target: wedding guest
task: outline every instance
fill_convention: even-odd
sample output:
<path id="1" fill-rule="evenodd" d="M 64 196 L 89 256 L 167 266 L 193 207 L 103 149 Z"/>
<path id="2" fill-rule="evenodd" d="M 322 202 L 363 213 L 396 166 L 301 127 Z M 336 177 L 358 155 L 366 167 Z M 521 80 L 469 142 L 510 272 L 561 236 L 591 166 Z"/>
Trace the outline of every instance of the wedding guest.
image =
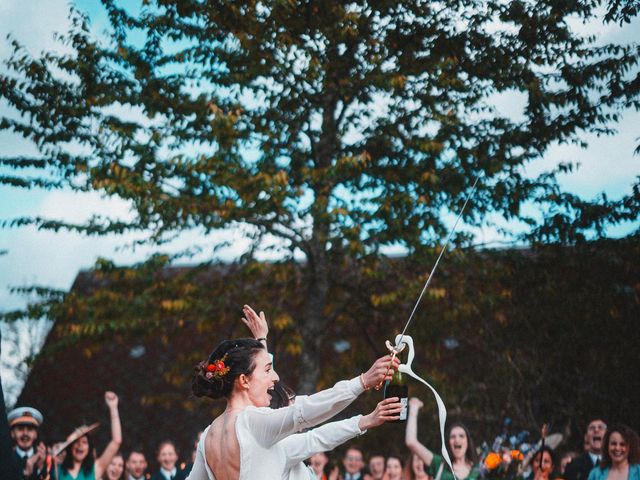
<path id="1" fill-rule="evenodd" d="M 550 480 L 558 476 L 555 472 L 556 461 L 553 450 L 547 446 L 543 446 L 534 456 L 531 463 L 532 473 L 529 480 Z"/>
<path id="2" fill-rule="evenodd" d="M 369 475 L 372 480 L 383 480 L 385 471 L 385 466 L 386 458 L 381 454 L 375 454 L 370 456 L 368 464 L 369 470 Z"/>
<path id="3" fill-rule="evenodd" d="M 446 447 L 452 461 L 455 477 L 445 465 L 443 457 L 434 453 L 419 441 L 417 437 L 417 420 L 419 411 L 423 406 L 423 402 L 416 398 L 410 398 L 409 403 L 409 408 L 405 436 L 405 442 L 410 451 L 419 456 L 428 468 L 428 474 L 438 480 L 475 480 L 478 476 L 478 470 L 474 468 L 475 460 L 475 454 L 472 440 L 469 432 L 465 425 L 460 423 L 454 423 L 449 426 L 446 436 L 448 440 Z"/>
<path id="4" fill-rule="evenodd" d="M 564 474 L 565 480 L 587 480 L 590 472 L 600 461 L 602 450 L 602 441 L 607 429 L 606 423 L 601 418 L 595 418 L 589 422 L 585 435 L 585 443 L 587 451 L 577 457 L 568 465 Z"/>
<path id="5" fill-rule="evenodd" d="M 145 456 L 141 448 L 134 448 L 129 454 L 125 463 L 126 472 L 126 476 L 127 480 L 145 480 L 145 472 L 147 468 L 148 464 Z"/>
<path id="6" fill-rule="evenodd" d="M 406 480 L 429 480 L 430 478 L 426 471 L 424 461 L 417 455 L 412 452 L 405 463 L 405 476 L 404 474 Z"/>
<path id="7" fill-rule="evenodd" d="M 121 453 L 119 451 L 112 459 L 107 468 L 105 473 L 103 477 L 104 480 L 124 480 L 124 459 Z"/>
<path id="8" fill-rule="evenodd" d="M 174 443 L 170 440 L 166 440 L 161 442 L 157 450 L 157 461 L 159 465 L 159 470 L 152 475 L 151 480 L 183 480 L 187 478 L 187 473 L 177 465 L 178 459 L 177 451 Z"/>
<path id="9" fill-rule="evenodd" d="M 89 426 L 83 425 L 70 434 L 60 449 L 65 448 L 66 454 L 62 464 L 58 465 L 57 476 L 58 480 L 94 480 L 102 478 L 109 464 L 118 451 L 122 441 L 121 427 L 118 409 L 118 398 L 116 394 L 108 391 L 105 395 L 105 402 L 110 412 L 111 426 L 111 440 L 100 456 L 96 459 L 91 435 L 89 435 L 99 424 L 94 424 Z"/>
<path id="10" fill-rule="evenodd" d="M 363 451 L 354 446 L 350 446 L 346 451 L 342 461 L 344 472 L 342 476 L 343 480 L 363 480 L 364 474 L 363 470 L 364 468 Z"/>
<path id="11" fill-rule="evenodd" d="M 594 468 L 589 475 L 588 480 L 640 480 L 640 443 L 637 432 L 625 425 L 617 425 L 608 429 L 604 437 L 602 452 L 602 458 L 598 467 Z"/>
<path id="12" fill-rule="evenodd" d="M 396 456 L 392 455 L 386 458 L 386 463 L 385 476 L 386 480 L 403 480 L 403 467 L 402 460 Z"/>
<path id="13" fill-rule="evenodd" d="M 43 416 L 40 411 L 34 408 L 25 406 L 16 408 L 9 412 L 7 418 L 13 443 L 13 459 L 14 463 L 24 480 L 37 480 L 46 476 L 45 468 L 46 448 L 43 442 L 38 442 L 38 437 L 39 429 L 43 422 Z"/>
<path id="14" fill-rule="evenodd" d="M 313 471 L 317 480 L 327 480 L 327 473 L 325 470 L 329 460 L 327 455 L 323 452 L 314 454 L 310 457 L 309 461 L 309 465 Z"/>

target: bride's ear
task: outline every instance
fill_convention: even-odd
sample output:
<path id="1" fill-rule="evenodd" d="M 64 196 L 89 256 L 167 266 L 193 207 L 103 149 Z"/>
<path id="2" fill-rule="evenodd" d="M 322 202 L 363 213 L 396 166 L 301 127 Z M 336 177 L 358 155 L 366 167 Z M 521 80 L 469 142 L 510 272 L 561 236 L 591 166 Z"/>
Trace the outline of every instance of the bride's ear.
<path id="1" fill-rule="evenodd" d="M 249 381 L 248 376 L 244 374 L 240 374 L 237 378 L 236 380 L 238 387 L 245 390 L 249 389 Z"/>

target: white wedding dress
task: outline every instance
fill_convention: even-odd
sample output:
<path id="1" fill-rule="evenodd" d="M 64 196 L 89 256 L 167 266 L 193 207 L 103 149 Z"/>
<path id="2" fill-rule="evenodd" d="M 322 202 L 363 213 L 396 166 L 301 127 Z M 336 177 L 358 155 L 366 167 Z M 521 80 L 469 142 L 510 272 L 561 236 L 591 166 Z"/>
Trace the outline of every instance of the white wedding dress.
<path id="1" fill-rule="evenodd" d="M 248 406 L 237 416 L 235 430 L 240 448 L 240 467 L 239 480 L 246 480 L 292 478 L 306 478 L 297 476 L 302 473 L 296 466 L 304 459 L 317 452 L 334 447 L 358 434 L 362 433 L 357 425 L 360 416 L 326 425 L 317 429 L 294 436 L 292 440 L 287 439 L 296 433 L 324 422 L 344 409 L 364 391 L 359 376 L 350 380 L 338 382 L 334 387 L 309 396 L 299 396 L 293 405 L 278 409 Z M 215 480 L 214 473 L 207 463 L 204 444 L 210 425 L 203 433 L 199 442 L 194 466 L 187 480 Z M 335 444 L 336 439 L 345 438 L 339 443 Z"/>

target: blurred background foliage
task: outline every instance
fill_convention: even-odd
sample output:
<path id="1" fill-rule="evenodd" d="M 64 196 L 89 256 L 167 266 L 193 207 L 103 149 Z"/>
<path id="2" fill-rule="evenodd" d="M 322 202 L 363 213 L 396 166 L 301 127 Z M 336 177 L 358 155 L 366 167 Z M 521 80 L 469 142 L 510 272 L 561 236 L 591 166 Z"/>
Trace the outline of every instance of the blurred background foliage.
<path id="1" fill-rule="evenodd" d="M 447 257 L 419 309 L 409 331 L 418 346 L 414 369 L 436 386 L 447 403 L 450 418 L 467 422 L 477 440 L 491 440 L 500 430 L 504 417 L 511 417 L 513 427 L 535 432 L 545 423 L 568 436 L 566 446 L 578 449 L 586 423 L 594 415 L 640 427 L 640 417 L 635 406 L 640 385 L 637 374 L 638 324 L 640 317 L 640 243 L 636 236 L 621 240 L 605 240 L 568 247 L 547 245 L 538 248 L 493 250 L 455 249 Z M 126 444 L 143 444 L 150 450 L 165 435 L 176 439 L 184 452 L 188 452 L 194 435 L 220 412 L 224 404 L 190 397 L 191 370 L 223 339 L 249 334 L 240 320 L 240 304 L 249 303 L 266 312 L 270 325 L 269 343 L 281 379 L 296 389 L 299 384 L 301 292 L 305 289 L 302 267 L 292 262 L 168 267 L 168 258 L 157 257 L 133 268 L 122 268 L 100 260 L 94 269 L 80 274 L 71 292 L 31 307 L 56 320 L 42 354 L 37 358 L 19 402 L 40 405 L 54 420 L 44 427 L 48 436 L 58 438 L 81 417 L 95 420 L 100 410 L 100 392 L 109 387 L 121 393 Z M 338 380 L 355 376 L 385 351 L 384 340 L 393 338 L 403 326 L 436 255 L 435 251 L 421 255 L 345 263 L 324 314 L 331 318 L 320 349 L 318 390 Z M 436 406 L 427 389 L 412 382 L 409 393 L 426 401 L 419 431 L 428 445 L 438 446 Z M 404 452 L 402 427 L 389 425 L 370 432 L 357 440 L 372 452 L 392 439 L 389 451 Z M 372 392 L 360 398 L 344 415 L 366 412 L 374 407 L 381 394 Z M 73 391 L 77 401 L 59 400 L 51 391 Z"/>

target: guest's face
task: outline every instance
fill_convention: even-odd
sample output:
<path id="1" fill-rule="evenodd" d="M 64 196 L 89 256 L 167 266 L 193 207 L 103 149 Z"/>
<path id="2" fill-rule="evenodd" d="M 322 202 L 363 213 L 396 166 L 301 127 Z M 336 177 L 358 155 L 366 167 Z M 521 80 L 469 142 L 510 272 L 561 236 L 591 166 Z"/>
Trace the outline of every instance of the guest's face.
<path id="1" fill-rule="evenodd" d="M 280 379 L 273 368 L 272 362 L 266 350 L 262 349 L 256 353 L 254 357 L 255 367 L 248 379 L 248 391 L 249 397 L 253 405 L 261 407 L 268 407 L 272 398 L 268 391 L 273 390 L 275 383 Z"/>
<path id="2" fill-rule="evenodd" d="M 172 444 L 167 443 L 162 446 L 158 452 L 158 457 L 157 459 L 160 466 L 166 470 L 171 470 L 174 468 L 178 458 L 175 448 Z"/>
<path id="3" fill-rule="evenodd" d="M 364 465 L 362 453 L 358 450 L 352 449 L 348 449 L 343 460 L 343 464 L 347 473 L 352 474 L 357 473 L 361 471 Z"/>
<path id="4" fill-rule="evenodd" d="M 71 454 L 74 462 L 81 462 L 90 454 L 89 450 L 90 448 L 88 439 L 86 435 L 81 437 L 77 440 L 71 445 Z"/>
<path id="5" fill-rule="evenodd" d="M 129 474 L 137 478 L 141 477 L 144 473 L 147 467 L 146 457 L 142 453 L 136 452 L 132 452 L 129 456 L 126 463 L 126 468 Z"/>
<path id="6" fill-rule="evenodd" d="M 425 474 L 425 467 L 424 463 L 421 458 L 417 455 L 413 454 L 412 457 L 412 470 L 415 475 Z"/>
<path id="7" fill-rule="evenodd" d="M 590 452 L 596 454 L 600 454 L 602 450 L 602 441 L 604 436 L 606 432 L 606 424 L 602 420 L 596 419 L 589 423 L 587 430 L 587 445 Z"/>
<path id="8" fill-rule="evenodd" d="M 629 453 L 628 449 L 628 445 L 626 441 L 622 435 L 618 432 L 613 431 L 609 437 L 608 450 L 609 455 L 611 459 L 612 463 L 617 464 L 627 461 Z"/>
<path id="9" fill-rule="evenodd" d="M 111 461 L 108 466 L 106 472 L 107 480 L 117 480 L 121 478 L 124 468 L 124 461 L 122 456 L 116 455 Z"/>
<path id="10" fill-rule="evenodd" d="M 35 442 L 37 438 L 37 430 L 35 426 L 31 425 L 16 425 L 11 428 L 11 436 L 14 441 L 19 448 L 23 450 L 29 450 L 33 447 Z"/>
<path id="11" fill-rule="evenodd" d="M 317 477 L 321 477 L 324 468 L 328 462 L 327 454 L 322 453 L 317 453 L 310 457 L 310 465 Z"/>
<path id="12" fill-rule="evenodd" d="M 401 463 L 399 459 L 394 457 L 387 458 L 386 467 L 386 473 L 389 480 L 400 480 L 402 477 L 402 467 Z"/>
<path id="13" fill-rule="evenodd" d="M 461 427 L 457 426 L 452 428 L 449 435 L 449 443 L 451 451 L 453 454 L 454 458 L 464 458 L 468 447 L 468 441 L 467 436 L 465 430 Z"/>
<path id="14" fill-rule="evenodd" d="M 370 458 L 369 463 L 369 469 L 371 474 L 374 479 L 381 479 L 384 474 L 385 470 L 385 459 L 382 455 L 377 455 Z"/>
<path id="15" fill-rule="evenodd" d="M 535 475 L 539 472 L 546 476 L 552 471 L 553 467 L 553 462 L 551 456 L 548 451 L 543 451 L 542 464 L 542 469 L 540 469 L 540 452 L 534 458 L 532 467 L 534 475 Z"/>

